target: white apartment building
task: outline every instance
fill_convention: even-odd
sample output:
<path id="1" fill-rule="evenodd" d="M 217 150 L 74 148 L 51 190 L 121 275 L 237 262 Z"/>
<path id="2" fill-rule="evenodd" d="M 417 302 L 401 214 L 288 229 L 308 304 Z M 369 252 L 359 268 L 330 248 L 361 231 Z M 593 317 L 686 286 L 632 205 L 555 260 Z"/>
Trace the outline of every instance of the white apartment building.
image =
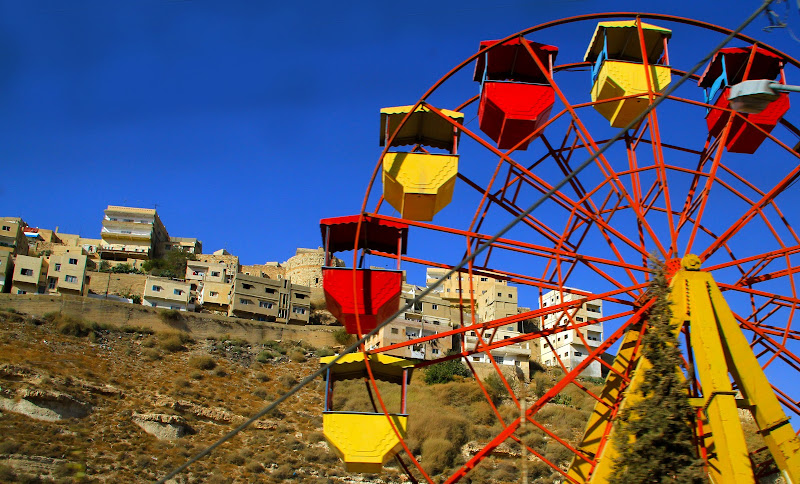
<path id="1" fill-rule="evenodd" d="M 586 358 L 590 352 L 595 350 L 603 340 L 603 331 L 602 322 L 585 326 L 578 329 L 566 330 L 538 339 L 541 363 L 547 366 L 559 366 L 558 357 L 565 366 L 569 372 Z M 602 301 L 596 300 L 581 304 L 579 308 L 568 308 L 564 310 L 556 310 L 542 317 L 542 329 L 548 329 L 558 326 L 566 326 L 569 322 L 569 314 L 578 323 L 593 321 L 602 317 Z M 552 307 L 566 302 L 580 300 L 583 296 L 569 292 L 570 288 L 564 288 L 564 293 L 554 290 L 542 295 L 540 302 L 540 308 Z M 601 377 L 601 364 L 594 360 L 581 375 L 591 377 Z M 585 345 L 578 333 L 581 333 L 587 345 Z"/>

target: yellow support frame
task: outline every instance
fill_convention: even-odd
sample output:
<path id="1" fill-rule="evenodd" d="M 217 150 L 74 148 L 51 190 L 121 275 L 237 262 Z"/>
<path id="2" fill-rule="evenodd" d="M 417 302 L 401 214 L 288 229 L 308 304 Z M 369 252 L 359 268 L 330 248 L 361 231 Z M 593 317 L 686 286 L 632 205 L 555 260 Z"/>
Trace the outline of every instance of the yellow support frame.
<path id="1" fill-rule="evenodd" d="M 737 408 L 736 394 L 731 383 L 731 377 L 751 409 L 756 424 L 784 479 L 790 484 L 800 484 L 800 443 L 751 348 L 711 274 L 700 271 L 700 258 L 690 254 L 682 259 L 682 268 L 672 278 L 670 295 L 676 332 L 688 323 L 696 371 L 702 386 L 703 397 L 692 401 L 703 406 L 703 426 L 711 429 L 703 432 L 704 448 L 714 448 L 708 459 L 709 480 L 717 484 L 756 483 L 754 477 Z M 602 428 L 614 417 L 611 407 L 618 401 L 619 392 L 627 390 L 619 408 L 640 398 L 636 390 L 649 363 L 643 358 L 637 362 L 634 350 L 639 333 L 631 329 L 626 335 L 613 367 L 621 372 L 634 365 L 635 369 L 628 388 L 622 389 L 623 381 L 618 375 L 610 374 L 601 397 L 604 403 L 597 404 L 588 424 L 584 439 L 578 447 L 597 459 L 595 467 L 576 457 L 567 473 L 579 482 L 607 483 L 616 451 L 610 436 L 601 449 Z"/>

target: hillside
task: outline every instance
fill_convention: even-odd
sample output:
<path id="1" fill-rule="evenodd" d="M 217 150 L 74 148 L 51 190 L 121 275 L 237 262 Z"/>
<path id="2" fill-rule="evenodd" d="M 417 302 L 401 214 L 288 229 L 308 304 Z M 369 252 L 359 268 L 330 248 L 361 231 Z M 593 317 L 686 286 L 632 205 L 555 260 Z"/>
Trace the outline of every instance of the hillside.
<path id="1" fill-rule="evenodd" d="M 318 356 L 331 351 L 268 341 L 258 346 L 223 338 L 192 341 L 186 333 L 155 333 L 129 328 L 113 330 L 54 312 L 43 319 L 0 310 L 0 459 L 0 482 L 46 482 L 149 482 L 162 476 L 264 406 L 318 366 Z M 355 482 L 404 482 L 408 479 L 391 463 L 380 476 L 354 476 L 346 474 L 322 437 L 322 380 L 305 387 L 278 410 L 189 468 L 177 482 Z M 425 385 L 418 371 L 408 394 L 410 421 L 408 444 L 427 470 L 436 475 L 460 463 L 502 428 L 474 382 L 460 379 L 447 384 Z M 591 404 L 582 392 L 560 395 L 561 405 L 548 405 L 537 418 L 562 438 L 574 442 L 580 435 Z M 471 473 L 472 482 L 518 482 L 519 446 L 503 445 L 489 461 Z M 539 432 L 527 431 L 522 441 L 565 466 L 570 456 L 568 451 Z M 336 408 L 364 408 L 369 400 L 359 384 L 337 393 Z M 557 475 L 532 457 L 527 465 L 533 482 L 553 482 Z M 491 390 L 505 419 L 513 419 L 519 412 L 498 389 Z M 538 373 L 528 390 L 538 394 L 553 384 L 554 375 Z"/>

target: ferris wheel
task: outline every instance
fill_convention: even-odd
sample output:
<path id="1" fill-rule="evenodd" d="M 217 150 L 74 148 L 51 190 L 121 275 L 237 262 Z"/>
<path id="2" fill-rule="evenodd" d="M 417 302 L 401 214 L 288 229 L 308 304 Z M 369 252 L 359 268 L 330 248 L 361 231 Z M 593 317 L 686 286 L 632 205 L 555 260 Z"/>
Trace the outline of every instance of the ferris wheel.
<path id="1" fill-rule="evenodd" d="M 352 250 L 350 267 L 323 268 L 327 306 L 351 333 L 362 336 L 392 316 L 401 302 L 402 271 L 428 267 L 448 271 L 465 257 L 482 252 L 457 271 L 459 319 L 454 326 L 345 356 L 327 371 L 325 435 L 352 472 L 374 472 L 397 452 L 415 479 L 431 480 L 429 469 L 414 458 L 404 440 L 408 419 L 404 395 L 413 369 L 457 358 L 468 365 L 503 429 L 490 437 L 444 480 L 452 483 L 468 475 L 504 442 L 517 442 L 529 456 L 551 467 L 566 482 L 608 482 L 614 418 L 637 383 L 642 333 L 651 303 L 647 291 L 652 257 L 665 261 L 672 277 L 674 314 L 680 318 L 686 368 L 698 424 L 695 433 L 698 450 L 714 482 L 736 482 L 730 476 L 745 476 L 751 483 L 764 470 L 747 459 L 730 457 L 741 450 L 741 429 L 728 431 L 722 423 L 739 407 L 749 410 L 777 467 L 792 482 L 800 482 L 800 449 L 789 419 L 800 414 L 800 332 L 794 319 L 800 308 L 797 275 L 800 270 L 800 238 L 793 224 L 800 219 L 796 182 L 800 174 L 800 131 L 789 121 L 790 97 L 782 93 L 758 113 L 739 113 L 728 107 L 731 85 L 763 78 L 785 85 L 800 66 L 791 56 L 743 35 L 713 55 L 704 70 L 664 98 L 663 93 L 699 59 L 683 59 L 670 50 L 674 43 L 722 39 L 731 30 L 698 21 L 660 14 L 609 13 L 585 15 L 546 23 L 496 40 L 476 41 L 476 51 L 433 85 L 415 104 L 381 109 L 380 154 L 359 215 L 324 219 L 320 224 L 327 254 Z M 562 369 L 564 377 L 542 395 L 519 397 L 505 376 L 496 350 L 522 343 L 544 365 Z M 580 389 L 597 403 L 581 439 L 563 439 L 537 421 L 537 414 L 568 386 Z M 481 278 L 512 284 L 535 307 L 488 320 L 478 314 Z M 371 381 L 377 402 L 373 416 L 334 411 L 330 399 L 334 381 L 365 376 Z M 486 392 L 484 382 L 472 363 L 478 357 L 492 367 L 521 414 L 505 421 Z M 570 467 L 564 469 L 518 438 L 520 425 L 529 425 L 574 455 Z M 456 337 L 454 352 L 418 360 L 392 357 L 392 350 L 439 342 L 443 348 Z M 402 388 L 401 411 L 393 414 L 385 405 L 375 380 L 398 383 Z M 586 52 L 567 52 L 558 46 L 558 33 L 585 31 Z M 594 370 L 606 376 L 602 393 L 592 392 L 579 378 Z M 537 328 L 500 340 L 499 328 L 535 320 Z M 544 196 L 544 201 L 499 239 L 491 236 Z M 363 257 L 392 264 L 392 269 L 368 267 Z M 563 178 L 592 156 L 592 163 L 563 183 Z M 601 148 L 624 127 L 630 127 L 603 152 Z M 583 60 L 559 64 L 557 56 Z"/>

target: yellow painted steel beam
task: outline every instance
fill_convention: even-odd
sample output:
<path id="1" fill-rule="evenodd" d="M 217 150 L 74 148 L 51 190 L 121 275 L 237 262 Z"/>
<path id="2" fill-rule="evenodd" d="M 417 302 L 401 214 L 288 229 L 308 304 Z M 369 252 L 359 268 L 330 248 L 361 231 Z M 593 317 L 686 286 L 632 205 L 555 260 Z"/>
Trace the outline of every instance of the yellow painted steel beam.
<path id="1" fill-rule="evenodd" d="M 709 284 L 715 285 L 709 273 L 699 272 L 699 259 L 690 255 L 684 258 L 684 270 L 680 270 L 673 276 L 671 297 L 673 317 L 680 325 L 688 321 L 691 329 L 691 341 L 696 369 L 702 386 L 705 412 L 713 434 L 718 466 L 709 467 L 709 476 L 717 483 L 754 483 L 754 476 L 736 404 L 736 394 L 730 382 L 726 352 L 717 324 L 718 308 L 712 303 L 708 290 Z"/>
<path id="2" fill-rule="evenodd" d="M 603 403 L 597 402 L 587 424 L 582 441 L 576 448 L 594 460 L 601 454 L 600 462 L 595 475 L 607 475 L 616 452 L 611 441 L 607 440 L 603 448 L 600 448 L 602 438 L 613 416 L 611 407 L 616 404 L 626 383 L 622 377 L 614 372 L 609 372 L 602 391 L 599 396 Z M 612 368 L 621 374 L 626 374 L 633 363 L 634 351 L 639 340 L 639 330 L 630 330 L 625 333 L 619 350 L 612 364 Z M 576 456 L 573 460 L 566 474 L 579 482 L 587 482 L 592 472 L 592 464 Z"/>
<path id="3" fill-rule="evenodd" d="M 788 483 L 800 484 L 800 443 L 762 369 L 715 282 L 709 273 L 697 273 L 703 276 L 707 293 L 715 312 L 717 326 L 727 351 L 727 363 L 735 382 L 752 407 L 753 416 L 761 434 L 779 469 Z"/>

